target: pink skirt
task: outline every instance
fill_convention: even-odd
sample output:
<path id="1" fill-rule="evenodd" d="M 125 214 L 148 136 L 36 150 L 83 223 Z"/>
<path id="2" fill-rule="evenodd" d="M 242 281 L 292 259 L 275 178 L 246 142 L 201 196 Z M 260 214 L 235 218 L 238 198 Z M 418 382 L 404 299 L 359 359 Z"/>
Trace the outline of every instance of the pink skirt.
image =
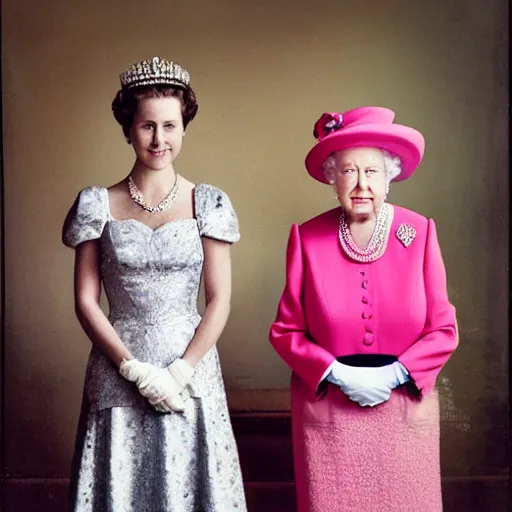
<path id="1" fill-rule="evenodd" d="M 404 391 L 395 389 L 390 400 L 373 408 L 363 408 L 348 399 L 337 387 L 330 385 L 326 397 L 318 399 L 304 381 L 294 374 L 292 378 L 292 420 L 294 457 L 298 512 L 442 512 L 439 441 L 439 407 L 437 391 L 433 391 L 420 402 L 410 399 Z"/>

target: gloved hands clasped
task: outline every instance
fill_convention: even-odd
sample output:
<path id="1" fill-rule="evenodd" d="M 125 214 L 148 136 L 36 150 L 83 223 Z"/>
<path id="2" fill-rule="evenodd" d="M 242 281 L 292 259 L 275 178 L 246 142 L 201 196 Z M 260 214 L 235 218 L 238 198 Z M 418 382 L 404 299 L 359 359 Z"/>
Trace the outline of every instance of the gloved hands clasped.
<path id="1" fill-rule="evenodd" d="M 119 372 L 125 379 L 136 384 L 141 395 L 159 412 L 183 412 L 185 408 L 181 393 L 187 385 L 190 385 L 194 371 L 192 367 L 182 359 L 177 359 L 166 368 L 160 368 L 150 363 L 140 361 L 136 359 L 123 360 L 119 368 Z"/>
<path id="2" fill-rule="evenodd" d="M 339 362 L 335 361 L 327 378 L 328 381 L 338 386 L 342 392 L 346 394 L 349 399 L 356 402 L 363 407 L 368 406 L 372 407 L 386 401 L 390 398 L 392 390 L 410 380 L 408 373 L 404 366 L 397 361 L 391 364 L 380 367 L 355 367 L 346 365 Z"/>

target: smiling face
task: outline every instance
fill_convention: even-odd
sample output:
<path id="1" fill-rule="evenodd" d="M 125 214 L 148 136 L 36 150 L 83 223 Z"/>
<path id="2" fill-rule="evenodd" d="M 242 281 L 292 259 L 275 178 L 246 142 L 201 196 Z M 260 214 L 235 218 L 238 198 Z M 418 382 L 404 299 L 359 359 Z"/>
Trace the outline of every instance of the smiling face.
<path id="1" fill-rule="evenodd" d="M 184 133 L 182 114 L 182 106 L 180 100 L 175 97 L 150 97 L 139 100 L 137 109 L 130 129 L 129 136 L 135 152 L 138 164 L 150 170 L 163 170 L 169 167 L 180 152 Z"/>
<path id="2" fill-rule="evenodd" d="M 350 220 L 362 220 L 369 217 L 373 218 L 377 215 L 385 199 L 387 184 L 384 158 L 381 150 L 377 148 L 370 148 L 359 147 L 340 150 L 334 154 L 335 162 L 335 169 L 334 173 L 335 181 L 334 185 L 340 204 Z"/>

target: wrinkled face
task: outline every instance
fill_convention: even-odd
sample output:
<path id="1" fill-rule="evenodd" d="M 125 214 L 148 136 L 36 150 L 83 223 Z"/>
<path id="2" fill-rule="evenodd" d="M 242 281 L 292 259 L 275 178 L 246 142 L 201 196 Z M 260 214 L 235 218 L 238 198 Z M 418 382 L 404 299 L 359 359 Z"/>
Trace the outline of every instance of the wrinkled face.
<path id="1" fill-rule="evenodd" d="M 335 178 L 334 186 L 340 203 L 349 218 L 353 220 L 376 216 L 385 200 L 387 185 L 384 158 L 380 149 L 359 147 L 341 150 L 334 154 L 336 165 L 334 174 Z"/>
<path id="2" fill-rule="evenodd" d="M 180 99 L 173 97 L 157 97 L 141 99 L 130 130 L 130 138 L 138 163 L 150 170 L 162 170 L 169 167 L 180 152 L 184 133 Z"/>

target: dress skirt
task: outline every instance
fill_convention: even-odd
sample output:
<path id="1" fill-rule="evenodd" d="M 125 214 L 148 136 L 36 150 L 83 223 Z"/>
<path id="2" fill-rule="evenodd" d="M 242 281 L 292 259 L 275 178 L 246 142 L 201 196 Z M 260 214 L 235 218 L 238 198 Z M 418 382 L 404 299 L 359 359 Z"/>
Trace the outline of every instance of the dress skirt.
<path id="1" fill-rule="evenodd" d="M 87 403 L 83 406 L 78 431 L 70 495 L 70 510 L 78 512 L 245 512 L 246 508 L 238 455 L 225 397 L 216 394 L 201 398 L 188 398 L 185 413 L 162 414 L 155 411 L 132 407 L 115 407 L 88 413 Z"/>
<path id="2" fill-rule="evenodd" d="M 412 400 L 403 389 L 393 391 L 390 400 L 373 408 L 363 408 L 351 401 L 335 386 L 329 385 L 326 396 L 319 399 L 307 384 L 294 373 L 292 379 L 292 422 L 294 457 L 298 512 L 442 512 L 440 472 L 440 446 L 439 405 L 437 392 L 433 391 L 421 401 Z"/>

